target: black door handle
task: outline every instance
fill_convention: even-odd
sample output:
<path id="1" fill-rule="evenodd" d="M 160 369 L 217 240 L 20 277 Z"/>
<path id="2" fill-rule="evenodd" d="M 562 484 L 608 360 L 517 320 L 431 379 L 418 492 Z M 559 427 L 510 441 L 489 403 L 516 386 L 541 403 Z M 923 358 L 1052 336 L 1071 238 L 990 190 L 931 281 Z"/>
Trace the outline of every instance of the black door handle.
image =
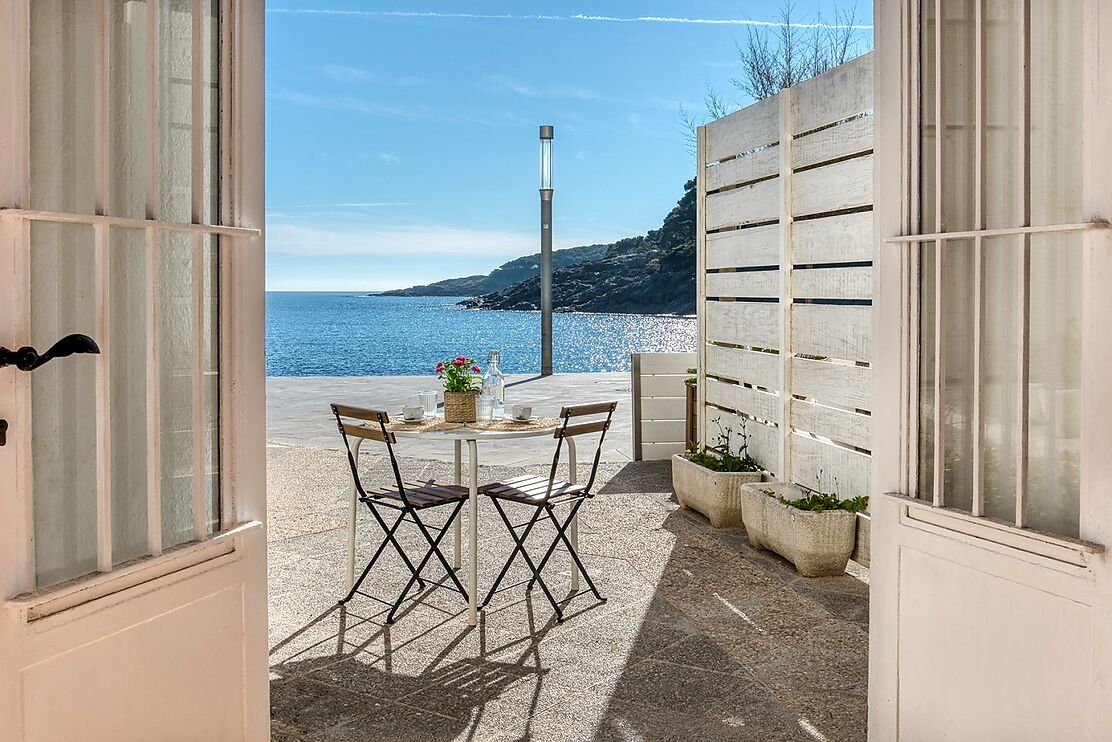
<path id="1" fill-rule="evenodd" d="M 0 419 L 0 446 L 6 445 L 6 434 L 8 427 L 8 423 L 6 420 Z"/>
<path id="2" fill-rule="evenodd" d="M 44 353 L 40 355 L 33 347 L 25 346 L 13 351 L 6 348 L 0 347 L 0 367 L 12 365 L 23 371 L 31 371 L 54 359 L 75 354 L 99 354 L 100 350 L 96 343 L 91 337 L 81 334 L 71 334 L 60 339 Z"/>

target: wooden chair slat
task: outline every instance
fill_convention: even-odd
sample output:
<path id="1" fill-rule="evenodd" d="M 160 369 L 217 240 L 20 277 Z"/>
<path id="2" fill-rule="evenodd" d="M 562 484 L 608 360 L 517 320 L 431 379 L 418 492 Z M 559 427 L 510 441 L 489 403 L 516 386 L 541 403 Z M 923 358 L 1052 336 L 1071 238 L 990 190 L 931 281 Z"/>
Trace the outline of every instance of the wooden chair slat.
<path id="1" fill-rule="evenodd" d="M 609 402 L 586 403 L 575 405 L 563 406 L 560 413 L 560 418 L 572 417 L 613 412 L 619 402 L 611 401 Z"/>
<path id="2" fill-rule="evenodd" d="M 349 436 L 381 442 L 387 442 L 388 437 L 390 444 L 396 444 L 396 436 L 391 432 L 387 432 L 385 437 L 380 428 L 353 424 L 349 423 L 342 423 L 343 431 Z"/>
<path id="3" fill-rule="evenodd" d="M 376 422 L 381 418 L 383 422 L 389 422 L 389 414 L 385 411 L 340 404 L 332 402 L 331 406 L 335 413 L 342 417 L 357 419 Z"/>
<path id="4" fill-rule="evenodd" d="M 600 420 L 589 422 L 569 425 L 564 428 L 560 428 L 555 432 L 554 437 L 558 438 L 563 437 L 569 437 L 599 432 L 607 430 L 609 426 L 609 421 L 605 420 Z"/>

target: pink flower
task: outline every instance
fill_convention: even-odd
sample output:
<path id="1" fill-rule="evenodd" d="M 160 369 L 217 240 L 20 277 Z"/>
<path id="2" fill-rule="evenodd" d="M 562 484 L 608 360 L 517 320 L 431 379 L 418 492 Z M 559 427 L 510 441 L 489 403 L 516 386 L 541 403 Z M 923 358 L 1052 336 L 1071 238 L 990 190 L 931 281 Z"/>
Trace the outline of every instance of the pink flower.
<path id="1" fill-rule="evenodd" d="M 438 373 L 442 373 L 444 370 L 445 366 L 443 362 L 438 362 L 435 368 L 435 372 Z"/>
<path id="2" fill-rule="evenodd" d="M 461 367 L 466 364 L 466 360 L 462 356 L 456 358 L 452 363 L 457 367 Z"/>
<path id="3" fill-rule="evenodd" d="M 481 372 L 481 368 L 477 365 L 472 365 L 471 370 L 475 373 L 479 373 Z"/>

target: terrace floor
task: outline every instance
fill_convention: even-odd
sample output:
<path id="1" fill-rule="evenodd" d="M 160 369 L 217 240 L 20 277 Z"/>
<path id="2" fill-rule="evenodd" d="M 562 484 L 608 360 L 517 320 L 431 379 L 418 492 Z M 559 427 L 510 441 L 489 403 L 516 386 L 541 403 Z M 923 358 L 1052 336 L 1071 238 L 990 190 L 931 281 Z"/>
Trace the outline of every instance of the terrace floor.
<path id="1" fill-rule="evenodd" d="M 581 552 L 607 602 L 599 605 L 588 593 L 569 602 L 566 622 L 557 625 L 542 592 L 517 588 L 497 595 L 474 629 L 465 625 L 465 602 L 455 593 L 432 591 L 410 605 L 396 624 L 385 628 L 381 606 L 358 596 L 343 610 L 335 604 L 343 588 L 347 472 L 340 452 L 306 447 L 274 448 L 269 451 L 270 616 L 272 731 L 274 740 L 536 741 L 591 740 L 865 740 L 866 732 L 868 574 L 851 562 L 851 573 L 835 578 L 803 579 L 779 557 L 750 547 L 742 530 L 714 530 L 702 516 L 676 508 L 667 463 L 603 463 L 596 497 L 581 510 Z M 490 504 L 480 501 L 480 587 L 488 586 L 511 547 Z M 448 462 L 403 458 L 406 476 L 449 478 Z M 394 595 L 403 577 L 400 561 L 390 562 L 373 589 Z M 485 482 L 521 471 L 543 472 L 544 466 L 483 466 L 479 474 Z M 369 514 L 360 513 L 360 558 L 379 541 Z M 555 593 L 567 594 L 567 555 L 549 570 Z M 384 459 L 365 455 L 367 481 L 385 481 Z"/>

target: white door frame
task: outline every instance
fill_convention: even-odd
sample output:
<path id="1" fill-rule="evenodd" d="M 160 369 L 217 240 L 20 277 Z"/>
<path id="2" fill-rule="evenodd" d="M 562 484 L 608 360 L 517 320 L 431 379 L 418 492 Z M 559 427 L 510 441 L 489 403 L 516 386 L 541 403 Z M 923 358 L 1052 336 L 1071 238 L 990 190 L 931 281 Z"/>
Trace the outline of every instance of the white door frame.
<path id="1" fill-rule="evenodd" d="M 79 668 L 85 649 L 109 638 L 125 660 L 130 651 L 140 665 L 120 668 L 125 680 L 139 674 L 159 686 L 160 653 L 172 654 L 172 643 L 205 642 L 205 636 L 157 636 L 162 649 L 139 646 L 153 635 L 140 630 L 164 618 L 204 615 L 213 595 L 238 612 L 223 641 L 242 648 L 242 664 L 212 672 L 242 671 L 234 701 L 242 715 L 235 729 L 220 729 L 220 739 L 268 739 L 269 731 L 265 515 L 264 186 L 264 0 L 221 0 L 221 226 L 201 225 L 196 212 L 192 224 L 170 227 L 197 235 L 219 234 L 221 525 L 212 536 L 117 569 L 111 568 L 111 541 L 101 545 L 101 572 L 42 591 L 34 591 L 33 527 L 30 476 L 30 399 L 28 375 L 11 367 L 0 370 L 0 417 L 9 420 L 8 443 L 0 449 L 0 706 L 4 738 L 18 740 L 34 730 L 29 712 L 39 711 L 30 668 L 64 668 L 70 657 Z M 32 220 L 65 221 L 68 216 L 27 211 L 29 188 L 29 0 L 0 0 L 0 199 L 0 346 L 17 347 L 29 342 L 28 228 Z M 107 703 L 104 714 L 68 720 L 87 739 L 109 734 L 116 720 L 141 730 L 163 719 L 204 717 L 212 682 L 199 670 L 194 677 L 181 679 L 183 694 L 147 708 L 126 709 L 125 720 L 106 718 L 127 688 L 111 687 L 111 671 L 101 685 L 73 678 L 74 685 L 56 688 L 66 701 Z M 151 234 L 168 223 L 102 216 L 84 220 L 103 236 L 111 225 L 145 229 Z M 98 251 L 98 274 L 108 275 L 102 249 Z M 111 344 L 109 340 L 98 364 L 111 363 Z M 148 6 L 157 14 L 158 0 L 148 0 Z M 107 518 L 103 504 L 97 518 Z"/>
<path id="2" fill-rule="evenodd" d="M 1108 554 L 1101 546 L 1112 546 L 1112 424 L 1112 399 L 1100 389 L 1112 366 L 1112 290 L 1112 239 L 1102 223 L 1112 217 L 1112 139 L 1106 134 L 1112 121 L 1112 72 L 1107 61 L 1112 50 L 1112 13 L 1106 3 L 1090 0 L 1087 5 L 1085 53 L 1084 121 L 1084 217 L 1094 224 L 1079 229 L 1085 236 L 1083 306 L 1081 537 L 1099 546 L 1050 537 L 933 507 L 942 503 L 911 503 L 915 442 L 909 422 L 919 389 L 911 382 L 919 359 L 913 288 L 917 276 L 916 243 L 896 243 L 892 238 L 918 233 L 916 207 L 918 135 L 915 111 L 918 105 L 918 0 L 875 3 L 875 207 L 874 316 L 875 360 L 873 449 L 869 739 L 940 739 L 938 729 L 911 728 L 901 714 L 903 702 L 935 704 L 938 724 L 946 724 L 944 703 L 961 703 L 952 696 L 970 667 L 936 675 L 935 698 L 901 699 L 901 680 L 922 669 L 921 639 L 902 629 L 901 601 L 916 573 L 907 564 L 929 560 L 954 574 L 979 575 L 990 588 L 983 594 L 961 595 L 969 633 L 980 630 L 981 608 L 1000 609 L 999 598 L 1010 590 L 1045 597 L 1047 603 L 1091 617 L 1085 636 L 1062 636 L 1053 607 L 1033 615 L 1016 614 L 999 630 L 1025 634 L 1007 657 L 981 658 L 988 672 L 1029 661 L 1025 671 L 1051 695 L 1061 674 L 1074 668 L 1057 667 L 1037 650 L 1050 644 L 1092 659 L 1077 699 L 1079 739 L 1103 739 L 1112 722 L 1112 581 Z M 1036 722 L 1046 714 L 1030 697 L 1008 696 L 1009 677 L 963 700 L 969 709 L 981 709 L 983 729 L 962 729 L 968 738 L 987 739 L 1023 719 Z M 945 586 L 929 601 L 906 606 L 930 623 L 960 596 Z M 953 646 L 934 645 L 937 652 L 957 652 L 963 629 L 956 630 Z M 963 651 L 977 652 L 977 641 Z"/>

